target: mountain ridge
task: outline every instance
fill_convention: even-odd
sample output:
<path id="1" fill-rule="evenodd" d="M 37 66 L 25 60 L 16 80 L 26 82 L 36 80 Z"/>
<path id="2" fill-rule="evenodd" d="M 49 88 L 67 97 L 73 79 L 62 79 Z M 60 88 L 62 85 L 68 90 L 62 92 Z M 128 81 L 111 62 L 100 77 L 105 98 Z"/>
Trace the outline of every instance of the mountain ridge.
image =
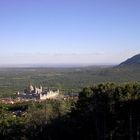
<path id="1" fill-rule="evenodd" d="M 135 55 L 130 58 L 129 58 L 121 63 L 118 65 L 122 67 L 123 66 L 140 66 L 140 53 L 136 55 Z"/>

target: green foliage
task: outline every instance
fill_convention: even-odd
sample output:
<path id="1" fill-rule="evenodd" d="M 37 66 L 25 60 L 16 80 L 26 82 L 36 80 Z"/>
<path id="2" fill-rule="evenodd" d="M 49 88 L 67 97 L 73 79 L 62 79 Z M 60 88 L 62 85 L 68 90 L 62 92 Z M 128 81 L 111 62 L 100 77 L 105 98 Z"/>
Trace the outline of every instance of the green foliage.
<path id="1" fill-rule="evenodd" d="M 5 97 L 10 96 L 15 97 L 15 92 L 23 90 L 29 85 L 30 81 L 32 84 L 39 85 L 41 84 L 44 88 L 44 89 L 51 88 L 58 88 L 63 94 L 67 94 L 73 92 L 80 92 L 81 88 L 94 85 L 95 84 L 107 82 L 114 82 L 118 83 L 129 82 L 133 82 L 140 81 L 140 75 L 139 70 L 140 72 L 140 67 L 111 67 L 107 68 L 103 67 L 83 67 L 79 68 L 6 68 L 0 69 L 0 97 Z"/>
<path id="2" fill-rule="evenodd" d="M 83 89 L 79 94 L 79 98 L 77 102 L 71 99 L 63 100 L 48 100 L 41 102 L 37 102 L 33 101 L 11 105 L 0 105 L 0 139 L 23 139 L 25 140 L 30 139 L 35 139 L 56 140 L 60 139 L 75 140 L 95 140 L 104 139 L 109 140 L 128 139 L 130 138 L 135 139 L 139 137 L 137 135 L 140 130 L 140 121 L 139 117 L 140 111 L 139 112 L 140 104 L 140 84 L 136 83 L 116 84 L 108 82 L 109 83 L 102 83 L 97 85 L 89 86 Z"/>
<path id="3" fill-rule="evenodd" d="M 51 122 L 51 121 L 59 117 L 61 117 L 70 112 L 71 111 L 71 107 L 73 103 L 73 101 L 71 100 L 63 101 L 65 100 L 47 100 L 43 102 L 36 102 L 32 101 L 30 102 L 20 103 L 12 105 L 1 105 L 0 108 L 0 138 L 3 139 L 33 139 L 37 136 L 38 137 L 39 135 L 43 130 L 46 124 L 52 123 Z"/>
<path id="4" fill-rule="evenodd" d="M 132 84 L 123 84 L 119 85 L 111 83 L 107 83 L 105 84 L 100 84 L 92 87 L 84 88 L 82 92 L 80 93 L 79 98 L 79 99 L 76 105 L 76 109 L 73 112 L 72 118 L 75 119 L 75 123 L 79 122 L 78 123 L 80 128 L 81 136 L 79 132 L 79 135 L 82 137 L 79 139 L 86 139 L 86 137 L 89 139 L 106 139 L 110 140 L 115 139 L 115 140 L 120 139 L 127 139 L 131 136 L 131 139 L 136 139 L 134 138 L 139 137 L 137 134 L 140 130 L 139 131 L 140 125 L 140 121 L 139 116 L 140 112 L 138 108 L 140 107 L 140 84 L 136 83 Z M 87 129 L 88 133 L 84 133 Z M 131 116 L 134 119 L 130 120 Z M 76 115 L 77 116 L 73 117 L 75 113 Z M 132 123 L 133 125 L 130 124 Z M 78 132 L 78 127 L 77 130 Z"/>

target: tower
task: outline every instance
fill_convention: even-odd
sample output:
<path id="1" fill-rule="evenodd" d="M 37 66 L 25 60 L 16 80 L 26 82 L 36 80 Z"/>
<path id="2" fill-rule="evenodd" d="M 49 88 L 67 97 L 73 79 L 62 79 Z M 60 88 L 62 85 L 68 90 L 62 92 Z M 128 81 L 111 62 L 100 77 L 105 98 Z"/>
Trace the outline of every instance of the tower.
<path id="1" fill-rule="evenodd" d="M 43 89 L 41 85 L 39 87 L 41 93 L 43 90 Z"/>
<path id="2" fill-rule="evenodd" d="M 30 83 L 29 87 L 29 91 L 32 92 L 34 91 L 34 88 Z"/>

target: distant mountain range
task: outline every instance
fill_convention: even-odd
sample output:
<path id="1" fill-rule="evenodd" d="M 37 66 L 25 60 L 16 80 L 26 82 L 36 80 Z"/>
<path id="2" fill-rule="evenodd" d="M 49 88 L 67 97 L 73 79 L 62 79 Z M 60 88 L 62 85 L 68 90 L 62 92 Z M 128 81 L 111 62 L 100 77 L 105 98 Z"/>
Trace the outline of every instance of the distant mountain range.
<path id="1" fill-rule="evenodd" d="M 122 67 L 123 66 L 140 66 L 140 54 L 138 54 L 128 59 L 120 64 L 118 65 Z"/>

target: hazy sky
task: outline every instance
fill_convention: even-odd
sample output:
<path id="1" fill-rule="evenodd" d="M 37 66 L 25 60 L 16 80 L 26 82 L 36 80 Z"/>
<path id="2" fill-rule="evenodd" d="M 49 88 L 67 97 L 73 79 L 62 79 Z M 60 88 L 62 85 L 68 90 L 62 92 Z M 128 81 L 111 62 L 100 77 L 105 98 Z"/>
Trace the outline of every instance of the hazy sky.
<path id="1" fill-rule="evenodd" d="M 30 64 L 34 63 L 39 64 L 39 63 L 44 64 L 79 64 L 107 64 L 118 63 L 126 59 L 131 56 L 140 52 L 140 0 L 0 0 L 0 64 Z"/>

